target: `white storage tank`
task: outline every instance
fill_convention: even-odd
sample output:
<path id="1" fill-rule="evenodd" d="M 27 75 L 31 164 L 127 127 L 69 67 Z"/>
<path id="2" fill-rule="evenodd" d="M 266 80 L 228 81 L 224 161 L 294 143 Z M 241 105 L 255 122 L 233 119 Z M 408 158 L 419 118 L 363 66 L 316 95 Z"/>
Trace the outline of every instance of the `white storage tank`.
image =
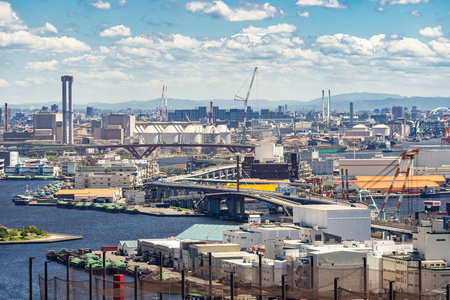
<path id="1" fill-rule="evenodd" d="M 177 126 L 173 125 L 168 125 L 164 130 L 162 133 L 162 142 L 169 143 L 169 144 L 174 143 L 179 143 L 179 142 L 181 138 L 181 132 L 179 128 Z"/>
<path id="2" fill-rule="evenodd" d="M 184 130 L 181 135 L 181 142 L 187 144 L 198 144 L 202 143 L 202 138 L 203 126 L 199 124 L 189 124 Z"/>
<path id="3" fill-rule="evenodd" d="M 227 126 L 228 125 L 222 124 L 217 126 L 217 130 L 219 131 L 221 143 L 227 144 L 231 144 L 231 133 Z"/>
<path id="4" fill-rule="evenodd" d="M 207 143 L 218 144 L 220 143 L 220 134 L 216 127 L 213 125 L 207 125 L 203 131 L 202 135 L 203 143 Z"/>
<path id="5" fill-rule="evenodd" d="M 146 144 L 156 144 L 160 142 L 161 138 L 161 132 L 162 132 L 161 128 L 158 127 L 160 126 L 149 125 L 143 130 L 142 135 L 143 138 Z"/>
<path id="6" fill-rule="evenodd" d="M 374 126 L 373 125 L 372 131 L 372 135 L 375 136 L 389 136 L 390 134 L 390 130 L 389 126 L 388 126 L 384 124 L 379 124 Z"/>

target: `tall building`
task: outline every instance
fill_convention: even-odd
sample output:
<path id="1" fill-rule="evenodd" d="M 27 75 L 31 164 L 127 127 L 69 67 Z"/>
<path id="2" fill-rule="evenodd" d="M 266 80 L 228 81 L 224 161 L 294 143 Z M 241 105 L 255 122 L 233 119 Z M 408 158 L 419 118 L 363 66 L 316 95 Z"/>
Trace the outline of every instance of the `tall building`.
<path id="1" fill-rule="evenodd" d="M 399 118 L 403 118 L 404 116 L 404 108 L 400 106 L 393 106 L 392 108 L 392 112 L 393 118 L 394 120 L 398 120 Z"/>
<path id="2" fill-rule="evenodd" d="M 353 102 L 350 102 L 350 125 L 352 128 L 353 124 L 353 118 L 354 114 L 353 107 Z"/>
<path id="3" fill-rule="evenodd" d="M 95 116 L 94 115 L 94 108 L 92 107 L 87 107 L 86 110 L 86 116 L 91 117 Z"/>

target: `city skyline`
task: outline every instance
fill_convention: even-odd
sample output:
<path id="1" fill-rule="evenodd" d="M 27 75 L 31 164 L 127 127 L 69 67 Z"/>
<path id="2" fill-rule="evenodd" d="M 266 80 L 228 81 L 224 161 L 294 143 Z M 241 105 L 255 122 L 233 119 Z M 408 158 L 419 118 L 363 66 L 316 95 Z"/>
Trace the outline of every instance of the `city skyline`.
<path id="1" fill-rule="evenodd" d="M 360 92 L 392 93 L 407 96 L 445 96 L 449 76 L 450 50 L 449 29 L 450 7 L 445 0 L 373 0 L 362 1 L 342 0 L 242 1 L 54 1 L 0 1 L 0 94 L 6 103 L 21 103 L 58 102 L 61 98 L 60 75 L 74 75 L 74 103 L 105 102 L 115 103 L 133 100 L 148 100 L 160 97 L 162 84 L 167 85 L 169 98 L 200 100 L 215 99 L 233 99 L 236 93 L 245 94 L 247 88 L 244 84 L 256 65 L 260 68 L 250 99 L 287 100 L 307 101 L 319 97 L 322 89 L 331 89 L 333 94 Z"/>

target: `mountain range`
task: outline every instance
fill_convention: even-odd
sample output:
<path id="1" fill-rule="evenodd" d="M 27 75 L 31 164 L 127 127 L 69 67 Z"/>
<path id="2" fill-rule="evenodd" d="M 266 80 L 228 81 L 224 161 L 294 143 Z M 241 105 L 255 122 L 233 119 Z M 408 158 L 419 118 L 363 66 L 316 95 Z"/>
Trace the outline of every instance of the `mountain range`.
<path id="1" fill-rule="evenodd" d="M 354 102 L 354 111 L 363 111 L 395 106 L 401 106 L 410 108 L 414 106 L 421 110 L 430 110 L 437 107 L 448 107 L 450 103 L 450 97 L 417 97 L 419 96 L 407 97 L 393 94 L 373 93 L 367 93 L 352 93 L 335 95 L 331 95 L 331 110 L 345 111 L 349 111 L 349 103 Z M 322 97 L 308 101 L 288 100 L 282 100 L 274 101 L 263 99 L 256 100 L 251 98 L 248 103 L 254 110 L 265 109 L 275 109 L 279 106 L 287 105 L 289 110 L 321 110 L 322 106 Z M 128 108 L 146 110 L 153 110 L 160 105 L 160 99 L 138 101 L 134 100 L 117 103 L 89 102 L 85 104 L 74 104 L 74 110 L 79 110 L 84 111 L 88 105 L 103 110 L 107 106 L 108 110 L 115 111 L 124 110 Z M 172 99 L 168 98 L 168 110 L 183 109 L 191 109 L 203 106 L 209 107 L 211 100 L 214 106 L 218 106 L 222 109 L 239 108 L 243 108 L 243 102 L 237 102 L 232 99 L 197 100 L 183 99 Z M 9 107 L 22 109 L 29 108 L 39 108 L 42 106 L 50 106 L 56 103 L 61 108 L 60 102 L 38 104 L 34 103 L 13 104 Z M 325 96 L 325 108 L 328 99 L 327 94 Z"/>

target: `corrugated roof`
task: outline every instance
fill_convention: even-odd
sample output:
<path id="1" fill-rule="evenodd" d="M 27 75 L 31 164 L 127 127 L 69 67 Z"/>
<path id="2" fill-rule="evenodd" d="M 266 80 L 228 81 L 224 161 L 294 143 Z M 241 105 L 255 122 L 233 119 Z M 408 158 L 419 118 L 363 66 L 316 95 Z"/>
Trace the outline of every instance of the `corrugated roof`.
<path id="1" fill-rule="evenodd" d="M 137 248 L 138 246 L 137 240 L 132 240 L 130 241 L 119 241 L 119 245 L 121 246 L 125 245 L 129 248 Z"/>
<path id="2" fill-rule="evenodd" d="M 391 184 L 391 181 L 381 181 L 377 182 L 365 181 L 353 181 L 354 184 L 361 188 L 372 190 L 388 190 Z M 436 182 L 428 180 L 416 180 L 414 181 L 408 181 L 406 185 L 406 189 L 413 189 L 418 190 L 423 189 L 426 187 L 430 187 L 437 188 L 440 186 Z M 393 191 L 396 192 L 400 191 L 403 185 L 403 180 L 397 180 L 394 185 Z"/>
<path id="3" fill-rule="evenodd" d="M 223 241 L 223 230 L 235 230 L 239 229 L 239 225 L 218 225 L 200 224 L 196 224 L 179 234 L 176 238 L 179 239 L 205 240 L 216 241 Z"/>

